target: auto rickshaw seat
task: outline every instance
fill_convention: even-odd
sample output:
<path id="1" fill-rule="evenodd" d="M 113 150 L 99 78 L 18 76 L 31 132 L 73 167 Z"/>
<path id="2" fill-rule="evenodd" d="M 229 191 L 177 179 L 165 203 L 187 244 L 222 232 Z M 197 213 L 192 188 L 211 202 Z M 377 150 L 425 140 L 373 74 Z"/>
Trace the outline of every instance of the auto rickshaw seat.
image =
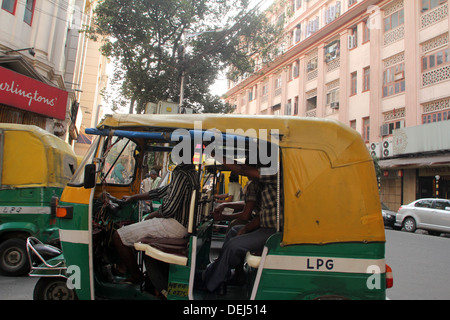
<path id="1" fill-rule="evenodd" d="M 189 238 L 162 238 L 146 237 L 133 244 L 136 250 L 145 252 L 145 254 L 157 260 L 172 264 L 174 264 L 186 266 L 188 261 L 188 252 Z"/>
<path id="2" fill-rule="evenodd" d="M 63 252 L 59 248 L 46 244 L 41 243 L 37 243 L 32 246 L 35 252 L 43 258 L 41 259 L 47 260 L 51 259 L 61 254 Z M 35 255 L 34 251 L 33 254 Z"/>
<path id="3" fill-rule="evenodd" d="M 258 269 L 261 261 L 262 256 L 261 258 L 262 253 L 258 252 L 259 253 L 255 253 L 247 252 L 245 261 L 251 268 Z"/>

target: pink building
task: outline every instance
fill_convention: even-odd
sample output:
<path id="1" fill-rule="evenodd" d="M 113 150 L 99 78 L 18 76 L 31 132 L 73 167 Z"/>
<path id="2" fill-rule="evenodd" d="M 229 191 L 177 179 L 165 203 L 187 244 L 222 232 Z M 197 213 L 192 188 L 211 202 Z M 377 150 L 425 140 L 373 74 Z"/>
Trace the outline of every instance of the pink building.
<path id="1" fill-rule="evenodd" d="M 350 126 L 360 132 L 370 151 L 380 159 L 379 163 L 382 169 L 381 186 L 382 200 L 396 211 L 401 204 L 425 197 L 450 198 L 450 120 L 450 88 L 449 4 L 447 0 L 391 0 L 387 1 L 367 0 L 290 0 L 277 14 L 274 19 L 284 16 L 286 36 L 282 49 L 283 53 L 270 64 L 260 66 L 260 70 L 235 84 L 230 82 L 226 100 L 237 107 L 235 113 L 270 115 L 283 115 L 335 119 Z"/>

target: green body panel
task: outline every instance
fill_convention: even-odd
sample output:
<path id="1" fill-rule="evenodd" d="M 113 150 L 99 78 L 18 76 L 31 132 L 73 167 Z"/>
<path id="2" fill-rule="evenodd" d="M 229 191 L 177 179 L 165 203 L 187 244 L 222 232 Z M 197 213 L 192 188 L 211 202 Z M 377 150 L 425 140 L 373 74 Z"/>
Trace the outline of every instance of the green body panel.
<path id="1" fill-rule="evenodd" d="M 90 257 L 88 244 L 67 242 L 65 241 L 61 241 L 61 245 L 66 262 L 67 267 L 72 266 L 76 266 L 80 268 L 80 289 L 76 288 L 77 297 L 83 300 L 87 300 L 91 299 L 91 288 L 89 269 L 89 263 Z M 73 219 L 57 219 L 59 228 L 63 230 L 88 231 L 89 221 L 89 217 L 88 213 L 89 207 L 88 205 L 59 202 L 59 206 L 71 206 L 74 208 L 73 213 Z"/>
<path id="2" fill-rule="evenodd" d="M 316 272 L 318 271 L 297 271 L 285 270 L 263 269 L 256 298 L 262 300 L 266 299 L 271 300 L 314 299 L 322 297 L 340 297 L 348 299 L 362 299 L 366 300 L 375 299 L 386 299 L 386 279 L 384 273 L 380 274 L 380 288 L 370 290 L 367 285 L 367 281 L 372 274 L 366 273 Z M 299 245 L 284 247 L 279 246 L 281 238 L 281 234 L 277 234 L 270 238 L 267 244 L 269 250 L 268 255 L 294 256 L 339 258 L 360 259 L 374 259 L 372 260 L 384 259 L 385 255 L 385 243 L 342 243 L 322 245 Z"/>
<path id="3" fill-rule="evenodd" d="M 83 204 L 79 204 L 60 202 L 58 206 L 69 206 L 73 207 L 73 219 L 57 219 L 59 228 L 65 230 L 81 230 L 85 231 L 89 230 L 89 224 L 90 224 L 88 211 L 90 206 Z"/>
<path id="4" fill-rule="evenodd" d="M 66 262 L 67 267 L 70 268 L 70 266 L 77 266 L 80 272 L 79 279 L 80 288 L 75 288 L 76 290 L 77 297 L 82 300 L 91 300 L 91 287 L 89 269 L 89 246 L 86 244 L 82 244 L 66 242 L 61 242 L 62 248 Z M 78 276 L 73 273 L 67 273 L 67 277 Z"/>
<path id="5" fill-rule="evenodd" d="M 90 255 L 89 254 L 89 246 L 86 244 L 72 243 L 61 241 L 61 245 L 66 259 L 67 266 L 75 265 L 79 267 L 81 272 L 81 288 L 76 290 L 78 298 L 83 300 L 87 299 L 91 299 L 89 264 Z M 135 290 L 134 286 L 121 285 L 119 286 L 102 281 L 103 279 L 94 277 L 95 294 L 98 296 L 111 299 L 148 299 L 147 295 L 142 296 L 140 290 Z M 89 206 L 84 204 L 79 204 L 60 202 L 59 206 L 69 206 L 73 207 L 73 219 L 57 219 L 59 228 L 63 230 L 84 231 L 88 231 L 90 222 L 89 219 Z M 126 220 L 137 221 L 137 204 L 133 203 L 123 208 L 120 212 L 120 216 L 114 217 L 113 221 L 121 221 Z"/>
<path id="6" fill-rule="evenodd" d="M 58 233 L 58 229 L 52 221 L 50 213 L 50 203 L 53 196 L 60 196 L 62 192 L 63 188 L 41 187 L 35 188 L 7 189 L 0 190 L 0 237 L 9 232 L 20 232 L 30 236 L 34 236 L 44 243 L 48 243 L 57 241 L 59 237 Z M 34 208 L 48 211 L 45 213 L 34 213 Z"/>

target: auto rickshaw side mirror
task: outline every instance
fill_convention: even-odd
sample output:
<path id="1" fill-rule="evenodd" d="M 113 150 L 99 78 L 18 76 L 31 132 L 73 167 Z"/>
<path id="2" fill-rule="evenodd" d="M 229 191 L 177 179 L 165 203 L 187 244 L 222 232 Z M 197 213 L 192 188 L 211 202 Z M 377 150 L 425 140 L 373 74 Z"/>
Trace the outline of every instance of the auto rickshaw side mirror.
<path id="1" fill-rule="evenodd" d="M 84 187 L 85 189 L 89 189 L 95 187 L 96 183 L 96 165 L 94 164 L 88 164 L 85 166 L 84 177 Z"/>

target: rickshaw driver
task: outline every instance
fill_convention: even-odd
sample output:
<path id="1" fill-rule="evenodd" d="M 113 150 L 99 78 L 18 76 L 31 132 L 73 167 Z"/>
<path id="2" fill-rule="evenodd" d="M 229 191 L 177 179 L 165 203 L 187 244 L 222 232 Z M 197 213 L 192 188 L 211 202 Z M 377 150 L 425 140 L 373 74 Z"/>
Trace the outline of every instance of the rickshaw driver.
<path id="1" fill-rule="evenodd" d="M 164 198 L 162 204 L 158 210 L 149 214 L 144 221 L 139 222 L 120 228 L 113 236 L 113 242 L 119 256 L 130 274 L 130 278 L 125 280 L 125 282 L 138 283 L 142 282 L 142 275 L 137 263 L 133 250 L 134 243 L 145 237 L 166 238 L 184 238 L 188 233 L 187 228 L 191 195 L 193 190 L 198 186 L 197 179 L 197 173 L 193 164 L 180 164 L 173 170 L 173 181 L 167 186 L 154 189 L 146 193 L 137 194 L 132 196 L 124 196 L 123 199 L 126 202 L 138 200 L 151 200 Z M 119 267 L 118 273 L 124 273 Z"/>
<path id="2" fill-rule="evenodd" d="M 209 265 L 205 271 L 203 277 L 207 290 L 211 292 L 215 291 L 223 284 L 227 281 L 231 273 L 231 269 L 236 268 L 245 258 L 248 251 L 253 252 L 262 250 L 268 238 L 272 235 L 277 232 L 277 174 L 273 175 L 263 175 L 260 168 L 244 164 L 230 163 L 222 161 L 224 165 L 237 174 L 246 176 L 257 181 L 260 185 L 261 199 L 260 207 L 255 218 L 249 223 L 243 226 L 236 232 L 231 233 L 224 244 L 219 258 Z M 283 222 L 280 221 L 280 227 Z"/>

